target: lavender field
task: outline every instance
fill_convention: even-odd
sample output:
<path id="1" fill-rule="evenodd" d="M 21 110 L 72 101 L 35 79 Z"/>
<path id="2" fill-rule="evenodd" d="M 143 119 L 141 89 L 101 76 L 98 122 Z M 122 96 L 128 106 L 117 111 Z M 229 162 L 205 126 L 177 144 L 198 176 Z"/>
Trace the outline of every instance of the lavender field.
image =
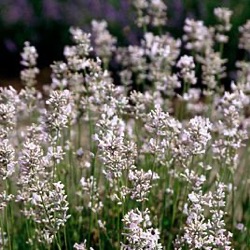
<path id="1" fill-rule="evenodd" d="M 44 84 L 41 92 L 37 87 L 37 77 L 40 71 L 37 65 L 38 52 L 31 42 L 26 41 L 21 55 L 22 70 L 19 75 L 23 85 L 20 91 L 11 86 L 0 88 L 0 249 L 58 250 L 106 250 L 143 250 L 147 249 L 156 250 L 193 250 L 197 249 L 212 250 L 250 249 L 250 97 L 250 19 L 238 29 L 238 48 L 243 55 L 242 59 L 234 62 L 235 71 L 228 70 L 228 58 L 231 52 L 227 47 L 233 11 L 223 7 L 214 8 L 213 14 L 217 22 L 212 26 L 206 26 L 204 22 L 187 17 L 183 27 L 184 36 L 177 38 L 164 31 L 168 21 L 168 7 L 162 0 L 132 0 L 136 24 L 142 35 L 141 43 L 120 47 L 117 38 L 110 33 L 107 20 L 92 20 L 90 33 L 77 27 L 70 27 L 72 43 L 64 48 L 64 60 L 54 62 L 51 66 L 51 80 L 49 84 Z"/>

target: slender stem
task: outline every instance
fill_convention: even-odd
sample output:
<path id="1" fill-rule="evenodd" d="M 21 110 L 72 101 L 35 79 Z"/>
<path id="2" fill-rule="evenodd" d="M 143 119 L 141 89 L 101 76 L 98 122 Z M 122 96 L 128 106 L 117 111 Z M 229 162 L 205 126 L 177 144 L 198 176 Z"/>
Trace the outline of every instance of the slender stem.
<path id="1" fill-rule="evenodd" d="M 231 210 L 232 214 L 232 229 L 231 229 L 233 233 L 234 227 L 234 222 L 235 208 L 235 185 L 233 175 L 232 178 L 232 212 Z"/>
<path id="2" fill-rule="evenodd" d="M 92 228 L 92 220 L 93 214 L 92 216 L 92 211 L 90 208 L 89 226 L 88 239 L 87 245 L 88 243 L 88 247 L 90 247 L 91 238 Z"/>
<path id="3" fill-rule="evenodd" d="M 223 58 L 224 46 L 223 42 L 222 44 L 221 42 L 219 46 L 220 54 L 221 58 Z"/>
<path id="4" fill-rule="evenodd" d="M 29 241 L 30 238 L 30 221 L 29 220 L 25 220 L 25 225 L 28 238 Z"/>
<path id="5" fill-rule="evenodd" d="M 8 246 L 9 250 L 13 249 L 12 248 L 11 244 L 12 242 L 11 234 L 10 231 L 10 227 L 8 221 L 9 221 L 8 218 L 8 204 L 5 210 L 5 218 L 7 231 L 8 239 Z"/>
<path id="6" fill-rule="evenodd" d="M 3 248 L 5 246 L 4 231 L 4 210 L 2 210 L 1 226 L 1 232 L 2 244 Z"/>
<path id="7" fill-rule="evenodd" d="M 3 211 L 4 211 L 5 220 L 7 232 L 8 244 L 9 250 L 13 249 L 12 248 L 11 244 L 12 242 L 11 236 L 12 237 L 10 232 L 10 228 L 9 221 L 11 224 L 11 220 L 8 219 L 8 209 L 10 205 L 10 203 L 7 203 L 7 205 Z M 5 186 L 7 194 L 7 196 L 10 192 L 10 189 L 8 184 L 8 180 L 5 180 Z"/>
<path id="8" fill-rule="evenodd" d="M 65 249 L 68 250 L 67 237 L 66 228 L 65 225 L 63 230 L 64 232 L 64 239 Z"/>
<path id="9" fill-rule="evenodd" d="M 176 213 L 177 206 L 179 197 L 180 190 L 179 183 L 176 183 L 175 181 L 176 188 L 176 192 L 174 194 L 174 198 L 173 209 L 171 223 L 171 230 L 174 224 Z"/>
<path id="10" fill-rule="evenodd" d="M 79 118 L 77 125 L 77 148 L 79 149 L 81 146 L 81 135 L 82 137 L 81 132 L 81 122 Z"/>

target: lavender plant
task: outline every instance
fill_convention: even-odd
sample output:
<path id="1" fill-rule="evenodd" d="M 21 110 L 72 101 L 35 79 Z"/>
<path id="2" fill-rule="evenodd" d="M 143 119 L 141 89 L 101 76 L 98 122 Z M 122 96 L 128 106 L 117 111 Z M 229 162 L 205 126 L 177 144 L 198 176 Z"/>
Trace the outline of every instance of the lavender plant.
<path id="1" fill-rule="evenodd" d="M 12 88 L 0 88 L 0 244 L 2 249 L 160 249 L 250 249 L 249 184 L 250 172 L 248 167 L 249 155 L 249 64 L 248 60 L 236 62 L 238 69 L 237 79 L 230 83 L 230 89 L 224 89 L 221 79 L 227 79 L 226 58 L 222 48 L 229 38 L 227 33 L 231 28 L 230 18 L 232 13 L 229 9 L 217 8 L 214 12 L 218 22 L 214 27 L 208 27 L 201 21 L 186 19 L 183 29 L 186 35 L 180 39 L 175 39 L 168 33 L 164 33 L 167 6 L 160 0 L 138 0 L 133 3 L 137 13 L 136 25 L 143 28 L 143 36 L 138 44 L 125 47 L 116 47 L 116 39 L 109 33 L 107 21 L 92 21 L 93 48 L 91 42 L 91 35 L 76 27 L 70 29 L 73 44 L 65 47 L 64 54 L 66 60 L 52 63 L 51 85 L 45 85 L 42 93 L 35 88 L 38 71 L 36 61 L 38 56 L 36 49 L 26 41 L 21 63 L 24 67 L 20 75 L 25 86 L 19 92 Z M 239 46 L 248 53 L 247 36 L 248 29 L 247 24 L 241 27 Z M 119 85 L 114 79 L 109 67 L 111 60 L 116 61 L 120 71 L 115 75 L 120 77 Z"/>

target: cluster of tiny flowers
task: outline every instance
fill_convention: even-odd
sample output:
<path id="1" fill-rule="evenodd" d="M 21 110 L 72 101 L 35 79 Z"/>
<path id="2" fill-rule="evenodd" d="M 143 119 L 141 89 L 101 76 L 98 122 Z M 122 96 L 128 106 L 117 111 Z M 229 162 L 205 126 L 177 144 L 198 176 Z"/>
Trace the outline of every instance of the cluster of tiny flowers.
<path id="1" fill-rule="evenodd" d="M 215 28 L 217 32 L 215 35 L 216 42 L 217 41 L 221 43 L 226 43 L 228 40 L 228 36 L 225 35 L 226 32 L 230 31 L 230 30 L 232 26 L 230 22 L 230 19 L 233 13 L 232 11 L 227 8 L 221 8 L 219 7 L 214 9 L 214 14 L 219 22 L 220 23 L 216 25 Z"/>
<path id="2" fill-rule="evenodd" d="M 152 111 L 151 111 L 147 118 L 145 126 L 146 130 L 150 133 L 149 136 L 154 135 L 154 138 L 150 137 L 148 142 L 144 144 L 143 151 L 152 154 L 156 155 L 156 160 L 161 163 L 167 164 L 166 159 L 169 163 L 169 157 L 165 157 L 171 152 L 171 156 L 178 160 L 180 162 L 187 164 L 187 159 L 190 159 L 190 157 L 195 155 L 204 154 L 206 150 L 211 137 L 210 131 L 212 127 L 212 125 L 209 119 L 198 116 L 191 119 L 188 123 L 186 128 L 182 126 L 182 125 L 179 121 L 172 117 L 167 113 L 163 112 L 160 108 L 158 108 Z"/>
<path id="3" fill-rule="evenodd" d="M 71 26 L 70 31 L 71 35 L 74 45 L 70 46 L 65 46 L 64 51 L 64 55 L 66 59 L 66 62 L 60 61 L 56 62 L 51 66 L 52 70 L 52 76 L 51 74 L 52 82 L 51 86 L 46 86 L 47 89 L 59 89 L 61 90 L 66 88 L 66 87 L 73 91 L 75 95 L 82 91 L 83 87 L 84 78 L 81 72 L 86 69 L 90 65 L 90 61 L 88 57 L 92 49 L 90 40 L 91 34 L 83 32 L 80 28 L 72 27 Z"/>
<path id="4" fill-rule="evenodd" d="M 5 189 L 4 184 L 8 182 L 6 181 L 11 179 L 10 178 L 13 174 L 15 170 L 16 165 L 14 148 L 9 144 L 9 140 L 7 139 L 3 139 L 3 141 L 0 137 L 0 180 L 3 185 L 2 186 L 0 193 L 0 210 L 1 210 L 7 206 L 8 202 L 12 200 L 14 197 L 14 195 L 10 193 L 9 194 L 9 190 Z"/>
<path id="5" fill-rule="evenodd" d="M 186 103 L 186 107 L 188 112 L 193 116 L 197 115 L 201 115 L 206 111 L 207 107 L 201 100 L 201 93 L 202 93 L 201 89 L 195 88 L 189 88 L 187 92 L 182 95 L 184 96 L 179 96 L 177 97 L 181 100 L 184 100 Z"/>
<path id="6" fill-rule="evenodd" d="M 210 204 L 209 204 L 211 208 L 210 210 L 212 217 L 209 225 L 212 230 L 211 229 L 212 234 L 211 238 L 214 243 L 213 242 L 214 247 L 221 247 L 227 249 L 232 249 L 231 244 L 232 233 L 226 230 L 226 224 L 224 218 L 226 214 L 223 209 L 226 205 L 225 200 L 225 195 L 226 185 L 224 185 L 224 184 L 220 182 L 216 184 L 216 189 L 215 191 L 210 193 L 210 197 L 213 197 Z"/>
<path id="7" fill-rule="evenodd" d="M 124 48 L 118 48 L 116 58 L 117 62 L 121 64 L 124 69 L 135 74 L 136 74 L 138 81 L 137 79 L 137 84 L 141 84 L 146 78 L 147 77 L 146 73 L 147 67 L 147 61 L 145 57 L 144 50 L 141 46 L 133 45 L 128 46 L 130 47 Z"/>
<path id="8" fill-rule="evenodd" d="M 51 65 L 52 73 L 51 77 L 52 79 L 51 88 L 53 89 L 60 88 L 58 89 L 63 89 L 69 85 L 69 81 L 68 76 L 69 72 L 67 64 L 64 62 L 58 61 L 60 62 L 55 62 Z"/>
<path id="9" fill-rule="evenodd" d="M 42 98 L 42 94 L 34 87 L 26 87 L 20 91 L 19 96 L 20 100 L 18 108 L 19 114 L 20 112 L 19 119 L 24 119 L 22 120 L 28 119 L 34 115 L 34 113 L 39 113 L 43 106 Z"/>
<path id="10" fill-rule="evenodd" d="M 209 51 L 211 52 L 207 53 L 205 57 L 201 57 L 200 56 L 199 61 L 202 65 L 202 80 L 203 84 L 207 86 L 209 90 L 214 90 L 214 89 L 219 87 L 218 84 L 218 80 L 222 79 L 226 75 L 225 73 L 226 67 L 223 65 L 226 63 L 226 59 L 221 58 L 219 53 L 217 52 Z"/>
<path id="11" fill-rule="evenodd" d="M 77 243 L 75 243 L 73 247 L 75 248 L 73 249 L 80 250 L 88 250 L 87 246 L 87 242 L 85 239 L 84 242 L 79 244 Z M 91 246 L 89 249 L 90 250 L 94 250 Z"/>
<path id="12" fill-rule="evenodd" d="M 115 181 L 118 178 L 122 176 L 123 171 L 127 169 L 132 166 L 133 166 L 135 155 L 134 156 L 136 149 L 134 152 L 135 146 L 133 143 L 126 142 L 125 138 L 125 124 L 121 119 L 116 116 L 108 116 L 108 114 L 103 114 L 100 121 L 98 122 L 97 126 L 99 129 L 98 133 L 95 136 L 96 141 L 98 142 L 98 146 L 101 152 L 101 158 L 106 167 L 104 173 L 107 179 L 111 182 Z"/>
<path id="13" fill-rule="evenodd" d="M 37 62 L 38 54 L 35 47 L 31 46 L 29 42 L 25 42 L 24 50 L 21 54 L 22 62 L 21 60 L 21 65 L 25 67 L 21 72 L 21 79 L 25 87 L 25 88 L 21 89 L 21 90 L 18 96 L 20 100 L 19 102 L 18 109 L 21 114 L 22 112 L 22 118 L 24 119 L 28 117 L 32 116 L 32 112 L 37 110 L 37 107 L 41 106 L 41 102 L 39 102 L 42 97 L 41 93 L 34 88 L 37 82 L 36 78 L 39 73 L 39 69 L 36 66 Z"/>
<path id="14" fill-rule="evenodd" d="M 174 63 L 179 54 L 179 46 L 180 41 L 173 39 L 170 35 L 155 36 L 152 32 L 147 32 L 144 36 L 144 40 L 141 42 L 144 49 L 144 55 L 149 59 L 148 66 L 148 70 L 147 77 L 155 86 L 156 90 L 161 91 L 168 95 L 174 95 L 174 90 L 182 86 L 181 85 L 176 75 L 169 72 L 171 67 Z"/>
<path id="15" fill-rule="evenodd" d="M 179 235 L 175 241 L 175 250 L 181 250 L 185 245 L 189 249 L 204 249 L 208 250 L 220 248 L 227 249 L 227 250 L 231 249 L 231 240 L 232 234 L 225 229 L 225 224 L 224 220 L 225 212 L 222 210 L 225 206 L 225 192 L 224 194 L 225 186 L 221 183 L 216 183 L 216 192 L 210 192 L 206 194 L 203 194 L 202 187 L 206 179 L 205 176 L 197 176 L 194 172 L 189 170 L 185 170 L 184 178 L 192 185 L 192 192 L 188 195 L 189 205 L 184 211 L 187 215 L 186 225 L 184 227 L 184 235 L 180 237 Z M 211 219 L 206 217 L 206 209 L 208 209 L 211 215 Z"/>
<path id="16" fill-rule="evenodd" d="M 194 61 L 192 56 L 183 55 L 179 60 L 176 66 L 180 69 L 180 76 L 183 80 L 185 84 L 192 84 L 192 85 L 196 84 L 197 80 L 195 76 L 195 70 L 194 72 L 195 66 Z"/>
<path id="17" fill-rule="evenodd" d="M 34 241 L 34 236 L 40 242 L 48 245 L 52 244 L 54 238 L 59 229 L 64 226 L 69 216 L 67 214 L 68 208 L 68 204 L 65 193 L 64 186 L 61 182 L 54 182 L 51 172 L 52 167 L 56 161 L 53 157 L 60 158 L 61 160 L 60 152 L 54 151 L 53 155 L 49 146 L 45 142 L 48 135 L 44 136 L 43 128 L 36 127 L 34 125 L 28 128 L 25 134 L 26 140 L 24 143 L 19 156 L 19 177 L 17 184 L 19 188 L 17 192 L 16 201 L 17 202 L 21 203 L 22 207 L 21 211 L 25 217 L 32 220 L 37 226 L 35 231 L 35 235 L 30 235 L 29 242 L 32 245 Z M 48 146 L 46 154 L 42 146 Z"/>
<path id="18" fill-rule="evenodd" d="M 166 57 L 169 55 L 170 51 L 168 44 L 166 44 L 167 40 L 164 36 L 156 36 L 152 33 L 151 32 L 147 32 L 144 36 L 145 40 L 145 54 L 148 55 L 151 60 L 158 59 L 159 59 L 158 56 Z"/>
<path id="19" fill-rule="evenodd" d="M 135 118 L 136 119 L 140 119 L 138 118 L 145 119 L 147 113 L 149 112 L 150 108 L 154 102 L 153 96 L 148 92 L 142 93 L 138 91 L 132 91 L 130 95 L 130 100 L 133 105 L 132 107 L 131 105 L 131 112 Z"/>
<path id="20" fill-rule="evenodd" d="M 97 22 L 99 21 L 93 20 L 91 23 L 92 27 L 92 31 L 94 38 L 94 45 L 95 45 L 94 49 L 96 53 L 104 62 L 108 62 L 113 54 L 111 53 L 115 51 L 115 47 L 116 39 L 111 35 L 107 29 L 107 22 L 105 21 Z"/>
<path id="21" fill-rule="evenodd" d="M 136 23 L 138 27 L 144 27 L 148 25 L 154 26 L 155 27 L 162 26 L 166 24 L 167 18 L 166 13 L 167 7 L 163 1 L 161 0 L 137 0 L 133 2 L 133 6 L 134 6 L 137 12 L 137 18 Z"/>
<path id="22" fill-rule="evenodd" d="M 15 109 L 14 105 L 8 104 L 9 103 L 5 104 L 1 103 L 0 106 L 0 121 L 1 137 L 6 137 L 10 129 L 11 131 L 15 122 Z"/>
<path id="23" fill-rule="evenodd" d="M 118 94 L 119 97 L 119 91 L 115 91 L 116 88 L 112 85 L 106 85 L 109 91 L 105 97 L 103 95 L 102 99 L 104 99 L 105 103 L 101 108 L 102 114 L 101 112 L 99 120 L 96 125 L 96 129 L 97 133 L 94 135 L 94 139 L 97 143 L 99 151 L 99 155 L 104 166 L 103 173 L 108 181 L 110 186 L 112 187 L 111 198 L 113 200 L 117 200 L 120 205 L 128 193 L 127 187 L 123 185 L 118 188 L 120 182 L 120 178 L 126 175 L 127 170 L 133 167 L 136 155 L 136 146 L 134 142 L 125 138 L 126 130 L 126 124 L 120 116 L 120 114 L 124 113 L 124 109 L 127 103 L 126 98 L 114 98 Z"/>
<path id="24" fill-rule="evenodd" d="M 26 68 L 21 71 L 21 79 L 26 87 L 33 87 L 36 83 L 36 77 L 39 72 L 39 70 L 36 66 L 37 62 L 38 54 L 35 47 L 30 45 L 30 43 L 29 42 L 25 42 L 24 50 L 22 54 L 21 55 L 22 59 L 21 64 L 26 67 Z"/>
<path id="25" fill-rule="evenodd" d="M 16 166 L 15 157 L 15 151 L 13 147 L 9 144 L 9 140 L 7 139 L 3 139 L 5 140 L 0 140 L 0 177 L 3 181 L 4 180 L 11 176 L 15 170 L 15 164 Z"/>
<path id="26" fill-rule="evenodd" d="M 124 227 L 124 231 L 126 231 L 122 234 L 125 236 L 127 242 L 129 242 L 125 244 L 123 243 L 122 242 L 121 249 L 126 250 L 140 250 L 147 249 L 158 250 L 163 249 L 163 248 L 160 242 L 160 234 L 159 230 L 152 227 L 152 224 L 150 220 L 149 214 L 149 210 L 147 208 L 146 210 L 142 212 L 137 209 L 135 209 L 130 211 L 125 215 L 123 219 Z"/>
<path id="27" fill-rule="evenodd" d="M 155 156 L 156 161 L 163 164 L 163 165 L 168 164 L 164 161 L 168 151 L 172 152 L 172 149 L 176 147 L 176 141 L 178 141 L 179 135 L 182 129 L 182 125 L 179 121 L 172 117 L 167 113 L 163 111 L 158 105 L 157 107 L 148 114 L 146 119 L 145 128 L 149 134 L 149 139 L 144 142 L 143 148 L 143 152 L 151 154 Z"/>
<path id="28" fill-rule="evenodd" d="M 69 125 L 73 114 L 72 113 L 73 105 L 71 97 L 71 94 L 69 90 L 65 90 L 61 91 L 54 91 L 50 94 L 50 98 L 46 101 L 46 105 L 48 106 L 48 109 L 44 110 L 44 122 L 47 127 L 51 132 L 55 133 L 55 139 L 56 139 L 61 136 L 60 135 L 61 130 Z"/>
<path id="29" fill-rule="evenodd" d="M 242 91 L 237 89 L 235 85 L 234 87 L 233 85 L 234 91 L 233 93 L 225 92 L 224 96 L 219 100 L 218 108 L 222 116 L 220 120 L 215 124 L 215 131 L 219 131 L 220 137 L 216 139 L 213 145 L 213 157 L 220 159 L 226 165 L 230 166 L 230 169 L 234 171 L 237 165 L 238 161 L 239 154 L 238 149 L 244 145 L 244 140 L 248 138 L 246 130 L 241 126 L 242 122 L 242 113 L 244 106 L 248 105 L 249 101 L 246 95 Z"/>
<path id="30" fill-rule="evenodd" d="M 180 87 L 182 85 L 178 79 L 177 75 L 171 72 L 171 67 L 173 66 L 180 53 L 180 47 L 181 43 L 180 39 L 174 39 L 171 35 L 167 34 L 161 35 L 155 35 L 151 32 L 144 33 L 144 37 L 141 41 L 141 46 L 133 45 L 126 48 L 122 47 L 117 49 L 116 56 L 116 60 L 120 63 L 122 67 L 122 71 L 120 72 L 120 76 L 123 84 L 126 86 L 131 85 L 133 77 L 136 77 L 136 84 L 142 84 L 146 80 L 152 82 L 156 90 L 154 93 L 160 95 L 163 93 L 169 96 L 173 96 L 175 93 L 175 89 Z"/>
<path id="31" fill-rule="evenodd" d="M 238 87 L 239 85 L 241 90 L 242 89 L 245 94 L 249 94 L 250 90 L 250 85 L 249 87 L 250 81 L 250 63 L 246 61 L 237 61 L 236 63 L 237 71 Z"/>
<path id="32" fill-rule="evenodd" d="M 27 139 L 24 143 L 23 148 L 20 153 L 19 158 L 19 179 L 17 183 L 19 187 L 18 194 L 15 200 L 24 204 L 24 208 L 28 204 L 31 197 L 30 188 L 37 185 L 40 180 L 44 180 L 46 177 L 46 169 L 45 171 L 46 164 L 46 160 L 44 156 L 44 153 L 41 146 L 35 141 L 31 139 Z"/>
<path id="33" fill-rule="evenodd" d="M 108 72 L 109 71 L 103 71 L 100 66 L 100 62 L 99 61 L 95 62 L 92 62 L 91 67 L 91 73 L 85 77 L 88 83 L 86 96 L 81 99 L 81 103 L 84 110 L 90 109 L 95 115 L 105 114 L 106 112 L 111 113 L 124 113 L 125 110 L 128 103 L 127 97 L 124 94 L 123 87 L 115 87 Z M 88 113 L 87 116 L 86 120 L 92 119 L 90 118 Z"/>
<path id="34" fill-rule="evenodd" d="M 90 250 L 108 248 L 127 250 L 162 249 L 204 249 L 208 250 L 219 249 L 229 250 L 247 238 L 249 224 L 247 210 L 249 178 L 247 174 L 248 151 L 246 147 L 250 125 L 249 109 L 250 95 L 250 62 L 243 60 L 236 63 L 238 69 L 236 83 L 230 84 L 230 91 L 224 91 L 223 83 L 227 81 L 227 70 L 223 51 L 231 26 L 230 20 L 232 13 L 228 8 L 217 8 L 213 11 L 218 23 L 209 28 L 202 22 L 187 18 L 184 25 L 183 45 L 180 39 L 175 39 L 161 27 L 166 23 L 166 6 L 163 0 L 136 0 L 132 3 L 137 12 L 136 24 L 144 29 L 137 44 L 116 48 L 116 40 L 108 30 L 106 21 L 92 21 L 92 36 L 79 28 L 70 28 L 73 44 L 64 48 L 65 60 L 52 63 L 51 85 L 44 86 L 44 91 L 40 92 L 34 87 L 38 70 L 36 66 L 38 56 L 36 50 L 29 42 L 25 43 L 21 64 L 25 67 L 20 76 L 26 87 L 18 92 L 13 88 L 0 88 L 0 209 L 3 213 L 0 217 L 0 249 L 10 243 L 9 247 L 20 248 L 18 235 L 27 221 L 27 230 L 22 237 L 33 248 Z M 250 22 L 240 28 L 240 48 L 249 52 Z M 13 229 L 13 221 L 8 218 L 13 212 L 13 218 L 20 217 L 21 225 Z M 227 223 L 232 220 L 232 234 L 228 229 Z M 118 67 L 116 72 L 108 72 L 114 65 Z M 157 221 L 159 230 L 152 225 Z M 184 48 L 187 54 L 180 54 Z"/>
<path id="35" fill-rule="evenodd" d="M 36 228 L 36 234 L 39 242 L 44 243 L 48 245 L 52 244 L 53 240 L 57 233 L 65 224 L 70 216 L 68 214 L 69 205 L 66 199 L 67 197 L 65 194 L 64 185 L 60 182 L 55 183 L 43 182 L 38 181 L 36 185 L 30 188 L 31 197 L 29 199 L 29 204 L 24 211 L 25 216 L 31 219 L 40 226 Z"/>
<path id="36" fill-rule="evenodd" d="M 130 170 L 128 176 L 129 181 L 131 182 L 131 186 L 132 186 L 129 191 L 130 193 L 131 198 L 134 199 L 139 202 L 144 202 L 142 201 L 147 200 L 147 195 L 150 191 L 152 187 L 152 181 L 160 179 L 158 174 L 153 172 L 150 170 L 146 172 L 143 170 L 138 170 L 134 169 L 136 170 Z"/>
<path id="37" fill-rule="evenodd" d="M 86 58 L 92 50 L 90 39 L 91 34 L 83 32 L 80 28 L 72 28 L 74 27 L 70 28 L 70 32 L 74 41 L 76 45 L 70 46 L 66 46 L 64 50 L 64 55 L 66 58 L 69 69 L 73 71 L 74 72 L 78 71 L 83 70 L 87 67 L 89 63 L 87 58 Z"/>
<path id="38" fill-rule="evenodd" d="M 103 207 L 103 205 L 100 199 L 100 196 L 99 191 L 97 187 L 96 179 L 92 176 L 91 177 L 86 179 L 85 177 L 82 177 L 80 181 L 81 186 L 83 193 L 80 190 L 79 194 L 82 198 L 82 196 L 87 198 L 86 199 L 83 203 L 87 203 L 87 207 L 91 209 L 94 213 L 100 212 Z"/>
<path id="39" fill-rule="evenodd" d="M 8 184 L 13 176 L 16 169 L 17 163 L 15 157 L 15 149 L 12 143 L 15 136 L 14 131 L 13 131 L 16 125 L 17 118 L 16 117 L 16 102 L 15 91 L 11 88 L 9 89 L 5 88 L 1 88 L 0 91 L 0 179 L 1 183 L 0 200 L 0 210 L 3 210 L 14 197 L 14 195 L 10 192 L 12 191 L 8 188 Z"/>
<path id="40" fill-rule="evenodd" d="M 182 135 L 184 138 L 183 137 L 183 142 L 190 143 L 190 154 L 201 154 L 205 153 L 205 152 L 207 145 L 211 138 L 211 136 L 210 132 L 212 128 L 212 125 L 208 118 L 205 118 L 200 116 L 196 116 L 190 120 L 188 124 L 188 128 L 184 130 Z"/>
<path id="41" fill-rule="evenodd" d="M 10 133 L 14 128 L 15 127 L 17 118 L 16 117 L 17 110 L 16 109 L 16 102 L 13 100 L 12 100 L 11 96 L 15 95 L 15 91 L 13 94 L 9 95 L 5 92 L 11 92 L 5 89 L 1 88 L 0 91 L 0 137 L 1 139 L 8 138 L 10 135 Z"/>
<path id="42" fill-rule="evenodd" d="M 250 21 L 249 19 L 246 23 L 239 28 L 240 33 L 239 48 L 246 50 L 248 52 L 250 52 L 250 46 L 248 40 L 249 42 L 250 36 Z"/>
<path id="43" fill-rule="evenodd" d="M 164 2 L 165 1 L 159 0 L 150 0 L 149 3 L 149 7 L 147 10 L 151 20 L 150 23 L 151 25 L 156 27 L 161 26 L 166 24 L 167 19 L 166 15 L 167 7 Z"/>
<path id="44" fill-rule="evenodd" d="M 186 46 L 185 44 L 186 49 L 199 53 L 203 53 L 207 51 L 208 50 L 210 50 L 213 44 L 213 30 L 212 30 L 208 28 L 204 25 L 203 21 L 196 21 L 192 19 L 187 18 L 185 21 L 184 30 L 185 33 L 183 37 L 184 42 L 186 42 Z"/>

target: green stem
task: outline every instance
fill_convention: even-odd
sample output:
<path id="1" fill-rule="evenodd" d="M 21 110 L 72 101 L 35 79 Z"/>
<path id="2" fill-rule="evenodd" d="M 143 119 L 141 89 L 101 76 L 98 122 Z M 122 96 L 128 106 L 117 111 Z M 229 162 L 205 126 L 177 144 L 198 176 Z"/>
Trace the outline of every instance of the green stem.
<path id="1" fill-rule="evenodd" d="M 177 206 L 179 197 L 180 190 L 179 185 L 180 184 L 175 182 L 176 190 L 175 194 L 174 192 L 174 196 L 173 211 L 171 221 L 171 229 L 172 229 L 174 224 L 176 213 Z"/>
<path id="2" fill-rule="evenodd" d="M 7 232 L 8 244 L 9 250 L 13 249 L 12 248 L 11 244 L 12 242 L 11 236 L 10 229 L 9 221 L 11 222 L 8 217 L 8 210 L 10 203 L 7 203 L 7 205 L 5 209 L 4 208 L 4 213 L 6 224 Z M 7 196 L 10 192 L 10 189 L 8 184 L 8 180 L 5 180 L 5 181 L 6 192 L 8 193 Z"/>
<path id="3" fill-rule="evenodd" d="M 65 249 L 68 250 L 67 237 L 66 229 L 64 225 L 64 231 L 63 229 L 64 233 L 64 239 Z"/>
<path id="4" fill-rule="evenodd" d="M 27 233 L 28 239 L 30 239 L 30 221 L 29 220 L 25 220 L 26 231 Z"/>
<path id="5" fill-rule="evenodd" d="M 233 233 L 234 227 L 234 222 L 235 208 L 235 186 L 234 179 L 232 176 L 232 212 L 231 210 L 232 214 L 232 229 L 231 229 Z"/>
<path id="6" fill-rule="evenodd" d="M 2 210 L 1 226 L 1 232 L 2 244 L 3 248 L 5 246 L 4 233 L 4 210 Z"/>
<path id="7" fill-rule="evenodd" d="M 92 226 L 93 215 L 92 214 L 92 209 L 90 209 L 90 213 L 89 224 L 88 240 L 87 245 L 88 243 L 88 247 L 90 247 L 91 240 Z"/>
<path id="8" fill-rule="evenodd" d="M 12 248 L 11 244 L 12 242 L 10 231 L 10 227 L 8 221 L 9 221 L 8 218 L 8 204 L 5 211 L 5 218 L 7 231 L 8 241 L 8 246 L 9 250 L 13 249 Z"/>

